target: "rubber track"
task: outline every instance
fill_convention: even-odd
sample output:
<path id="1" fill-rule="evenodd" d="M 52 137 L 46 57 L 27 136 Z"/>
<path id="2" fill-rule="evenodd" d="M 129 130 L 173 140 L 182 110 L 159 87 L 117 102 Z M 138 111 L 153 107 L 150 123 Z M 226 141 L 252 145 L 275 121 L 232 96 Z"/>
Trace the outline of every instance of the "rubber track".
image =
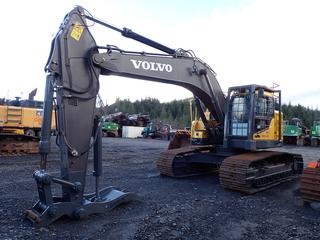
<path id="1" fill-rule="evenodd" d="M 214 146 L 210 145 L 199 146 L 195 145 L 191 145 L 183 147 L 174 149 L 170 149 L 165 151 L 161 153 L 159 159 L 156 161 L 156 165 L 161 174 L 172 177 L 185 177 L 189 176 L 200 175 L 212 172 L 217 169 L 208 168 L 202 169 L 192 168 L 188 162 L 185 162 L 183 156 L 198 152 L 205 151 L 209 151 Z"/>
<path id="2" fill-rule="evenodd" d="M 300 191 L 302 195 L 303 200 L 308 202 L 312 202 L 317 201 L 315 202 L 320 202 L 320 168 L 306 168 L 303 172 L 303 173 L 300 180 Z"/>
<path id="3" fill-rule="evenodd" d="M 270 188 L 279 184 L 283 182 L 291 180 L 294 176 L 293 172 L 280 173 L 270 176 L 263 178 L 264 182 L 263 186 L 258 187 L 251 185 L 253 181 L 247 182 L 247 174 L 249 169 L 254 165 L 258 165 L 259 163 L 266 162 L 269 160 L 280 159 L 287 156 L 291 155 L 289 161 L 295 160 L 295 161 L 299 162 L 297 172 L 302 172 L 303 164 L 301 155 L 294 155 L 286 153 L 278 152 L 264 151 L 262 152 L 251 152 L 237 155 L 226 158 L 223 162 L 220 168 L 219 173 L 220 182 L 223 187 L 241 192 L 248 194 L 253 194 L 260 191 Z"/>

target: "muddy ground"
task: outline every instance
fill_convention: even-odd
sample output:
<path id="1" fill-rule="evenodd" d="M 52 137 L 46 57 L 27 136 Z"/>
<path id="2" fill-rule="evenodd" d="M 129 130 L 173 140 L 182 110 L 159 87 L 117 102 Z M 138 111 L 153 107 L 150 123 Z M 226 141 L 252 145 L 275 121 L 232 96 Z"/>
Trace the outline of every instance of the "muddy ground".
<path id="1" fill-rule="evenodd" d="M 103 138 L 103 167 L 104 173 L 101 186 L 105 187 L 111 185 L 136 193 L 143 198 L 143 202 L 133 202 L 119 207 L 108 213 L 95 215 L 78 221 L 67 219 L 62 219 L 47 227 L 36 228 L 23 218 L 25 208 L 30 208 L 38 199 L 36 186 L 32 176 L 33 171 L 39 167 L 39 156 L 9 157 L 0 157 L 0 239 L 307 239 L 320 239 L 320 212 L 312 209 L 309 205 L 303 204 L 297 190 L 299 185 L 298 180 L 283 184 L 272 189 L 249 196 L 224 189 L 219 185 L 218 175 L 211 175 L 181 179 L 174 179 L 159 175 L 154 163 L 161 151 L 167 147 L 168 142 L 159 140 L 137 139 Z M 285 147 L 280 149 L 302 154 L 306 162 L 320 157 L 320 148 L 302 147 Z M 59 176 L 59 165 L 57 149 L 54 148 L 49 161 L 49 171 L 54 175 Z M 94 179 L 92 175 L 92 159 L 88 166 L 87 192 L 94 191 Z"/>

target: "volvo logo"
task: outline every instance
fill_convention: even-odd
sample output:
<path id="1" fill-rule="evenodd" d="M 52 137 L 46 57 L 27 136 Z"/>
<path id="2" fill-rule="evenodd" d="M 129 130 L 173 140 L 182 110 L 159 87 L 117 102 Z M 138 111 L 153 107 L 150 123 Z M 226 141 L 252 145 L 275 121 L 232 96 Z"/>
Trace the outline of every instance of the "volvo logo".
<path id="1" fill-rule="evenodd" d="M 170 64 L 161 63 L 153 62 L 144 61 L 132 59 L 130 59 L 135 69 L 141 69 L 141 68 L 145 70 L 155 71 L 159 71 L 161 72 L 165 71 L 169 73 L 170 72 L 172 72 L 173 68 Z"/>

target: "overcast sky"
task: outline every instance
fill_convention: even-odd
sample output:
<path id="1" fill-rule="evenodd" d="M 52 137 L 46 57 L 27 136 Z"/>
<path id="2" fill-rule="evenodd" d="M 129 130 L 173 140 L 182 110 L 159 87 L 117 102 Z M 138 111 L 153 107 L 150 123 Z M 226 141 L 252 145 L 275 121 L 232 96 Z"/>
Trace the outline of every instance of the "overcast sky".
<path id="1" fill-rule="evenodd" d="M 199 0 L 195 1 L 181 0 L 116 0 L 100 1 L 96 0 L 84 1 L 41 1 L 37 0 L 13 1 L 3 3 L 0 18 L 2 23 L 0 48 L 1 56 L 1 78 L 0 97 L 12 98 L 18 95 L 26 98 L 31 90 L 38 88 L 36 99 L 42 100 L 45 80 L 45 73 L 43 69 L 49 53 L 51 41 L 65 15 L 76 5 L 82 5 L 95 16 L 119 27 L 127 27 L 136 32 L 172 48 L 192 49 L 196 55 L 209 64 L 217 74 L 217 79 L 225 92 L 229 86 L 255 83 L 272 87 L 274 82 L 280 85 L 284 102 L 316 107 L 320 107 L 320 73 L 319 69 L 320 63 L 320 1 L 314 0 L 242 0 Z M 117 97 L 134 100 L 149 97 L 159 98 L 161 102 L 190 97 L 191 92 L 176 86 L 117 77 L 104 76 L 100 78 L 101 87 L 100 92 L 103 100 L 112 105 Z M 126 50 L 143 51 L 155 51 L 148 47 L 120 36 L 117 32 L 96 25 L 90 29 L 99 45 L 112 44 Z"/>

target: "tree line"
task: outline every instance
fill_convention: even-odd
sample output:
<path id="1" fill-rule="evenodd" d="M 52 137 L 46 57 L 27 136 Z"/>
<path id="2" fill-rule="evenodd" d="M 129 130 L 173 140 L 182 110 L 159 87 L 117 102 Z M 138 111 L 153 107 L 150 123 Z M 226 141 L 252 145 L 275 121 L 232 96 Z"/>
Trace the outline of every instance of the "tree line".
<path id="1" fill-rule="evenodd" d="M 156 98 L 149 98 L 138 100 L 132 102 L 128 99 L 120 100 L 122 99 L 117 98 L 115 103 L 107 107 L 107 113 L 109 114 L 113 113 L 120 112 L 131 114 L 139 113 L 144 114 L 150 115 L 150 119 L 155 122 L 161 122 L 170 124 L 177 128 L 181 128 L 186 127 L 191 125 L 190 116 L 189 103 L 189 99 L 179 100 L 174 100 L 170 102 L 162 103 Z"/>
<path id="2" fill-rule="evenodd" d="M 304 125 L 309 128 L 313 125 L 313 121 L 318 120 L 320 120 L 320 112 L 318 109 L 318 108 L 313 109 L 313 108 L 303 106 L 299 104 L 297 105 L 291 105 L 290 101 L 289 104 L 283 104 L 282 107 L 282 111 L 286 120 L 290 120 L 292 118 L 297 118 L 301 119 Z"/>
<path id="3" fill-rule="evenodd" d="M 187 127 L 191 125 L 190 114 L 190 107 L 188 99 L 180 100 L 174 100 L 170 102 L 162 103 L 156 98 L 149 98 L 138 100 L 132 102 L 128 99 L 120 100 L 122 99 L 117 98 L 115 103 L 107 107 L 106 111 L 108 114 L 112 113 L 121 112 L 131 114 L 140 113 L 144 114 L 148 114 L 153 121 L 156 121 L 170 124 L 178 128 Z M 315 120 L 320 120 L 320 112 L 317 108 L 315 109 L 308 107 L 303 106 L 299 104 L 297 105 L 293 105 L 289 104 L 282 104 L 282 111 L 286 120 L 293 118 L 300 118 L 303 122 L 304 125 L 310 128 Z"/>

